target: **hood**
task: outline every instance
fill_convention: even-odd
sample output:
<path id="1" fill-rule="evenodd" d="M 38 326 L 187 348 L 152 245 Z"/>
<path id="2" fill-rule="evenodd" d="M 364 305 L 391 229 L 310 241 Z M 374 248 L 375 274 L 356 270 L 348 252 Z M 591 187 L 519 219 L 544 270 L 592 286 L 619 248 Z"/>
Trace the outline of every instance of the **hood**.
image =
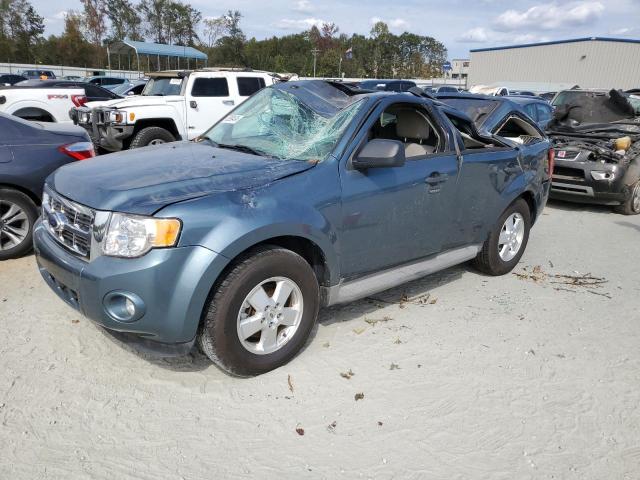
<path id="1" fill-rule="evenodd" d="M 63 196 L 94 209 L 149 215 L 170 204 L 211 194 L 258 187 L 293 174 L 299 173 L 314 167 L 313 163 L 298 161 L 283 161 L 214 147 L 205 143 L 178 142 L 130 150 L 72 163 L 57 170 L 47 180 L 48 185 Z"/>
<path id="2" fill-rule="evenodd" d="M 177 98 L 175 97 L 151 96 L 129 96 L 112 100 L 86 103 L 85 106 L 91 108 L 108 106 L 106 107 L 113 107 L 121 109 L 142 107 L 145 106 L 157 106 L 166 105 L 167 101 L 167 98 Z"/>

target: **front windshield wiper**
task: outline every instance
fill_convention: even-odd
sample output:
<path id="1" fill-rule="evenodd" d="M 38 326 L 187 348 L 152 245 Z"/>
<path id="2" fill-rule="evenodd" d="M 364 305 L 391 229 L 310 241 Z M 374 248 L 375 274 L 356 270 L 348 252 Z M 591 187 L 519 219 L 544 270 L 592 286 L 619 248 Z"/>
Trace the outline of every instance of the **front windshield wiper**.
<path id="1" fill-rule="evenodd" d="M 214 146 L 218 148 L 228 149 L 263 157 L 274 158 L 279 158 L 272 155 L 270 155 L 264 152 L 245 145 L 233 144 L 225 144 L 217 143 L 211 140 L 211 142 L 215 144 Z"/>

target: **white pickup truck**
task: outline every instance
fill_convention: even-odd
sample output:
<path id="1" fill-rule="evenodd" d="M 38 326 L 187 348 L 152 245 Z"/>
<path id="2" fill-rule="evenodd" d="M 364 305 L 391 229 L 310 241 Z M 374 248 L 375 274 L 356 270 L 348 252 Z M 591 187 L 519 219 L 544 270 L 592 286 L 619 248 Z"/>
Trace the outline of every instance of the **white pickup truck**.
<path id="1" fill-rule="evenodd" d="M 193 71 L 169 71 L 146 74 L 150 79 L 141 95 L 105 102 L 91 102 L 71 110 L 73 121 L 87 129 L 96 147 L 109 151 L 114 151 L 194 138 L 200 135 L 232 109 L 261 88 L 277 82 L 277 77 L 266 72 L 232 69 L 204 69 Z"/>
<path id="2" fill-rule="evenodd" d="M 82 105 L 86 102 L 85 90 L 81 88 L 32 88 L 0 87 L 0 112 L 17 116 L 27 120 L 63 123 L 70 123 L 69 110 Z"/>

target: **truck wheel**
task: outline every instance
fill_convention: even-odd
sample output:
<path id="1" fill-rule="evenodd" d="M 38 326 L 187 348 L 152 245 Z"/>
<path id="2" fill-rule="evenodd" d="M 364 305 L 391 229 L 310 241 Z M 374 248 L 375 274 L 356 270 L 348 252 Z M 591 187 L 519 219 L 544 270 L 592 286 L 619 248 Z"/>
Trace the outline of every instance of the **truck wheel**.
<path id="1" fill-rule="evenodd" d="M 38 216 L 38 211 L 36 206 L 32 200 L 26 195 L 21 192 L 10 189 L 0 189 L 0 261 L 13 258 L 17 258 L 29 252 L 32 248 L 32 241 L 33 227 Z"/>
<path id="2" fill-rule="evenodd" d="M 231 374 L 239 376 L 250 376 L 264 373 L 284 365 L 298 353 L 306 342 L 316 320 L 319 308 L 319 285 L 311 266 L 297 253 L 275 246 L 266 246 L 255 249 L 235 263 L 214 290 L 204 311 L 204 316 L 198 336 L 198 342 L 201 349 L 217 366 Z"/>
<path id="3" fill-rule="evenodd" d="M 474 260 L 475 267 L 482 272 L 494 276 L 506 274 L 514 268 L 523 254 L 528 241 L 531 224 L 531 220 L 529 207 L 524 199 L 518 199 L 507 208 L 498 221 L 485 242 L 482 249 Z"/>
<path id="4" fill-rule="evenodd" d="M 161 127 L 152 126 L 141 129 L 134 137 L 130 144 L 129 148 L 137 148 L 165 143 L 174 142 L 176 139 L 171 132 Z"/>
<path id="5" fill-rule="evenodd" d="M 628 198 L 623 204 L 616 207 L 616 212 L 627 215 L 635 215 L 640 214 L 640 180 L 633 184 L 630 188 L 631 193 Z"/>

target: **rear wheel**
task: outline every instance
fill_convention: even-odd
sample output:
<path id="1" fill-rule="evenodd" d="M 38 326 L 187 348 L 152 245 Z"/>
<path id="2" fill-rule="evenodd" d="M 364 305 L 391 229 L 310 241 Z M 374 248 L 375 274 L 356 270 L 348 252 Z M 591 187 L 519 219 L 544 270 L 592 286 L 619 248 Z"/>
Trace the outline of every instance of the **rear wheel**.
<path id="1" fill-rule="evenodd" d="M 144 128 L 137 132 L 130 144 L 129 148 L 139 148 L 151 145 L 155 145 L 174 142 L 176 139 L 172 133 L 162 127 L 152 126 Z"/>
<path id="2" fill-rule="evenodd" d="M 6 189 L 0 189 L 0 260 L 4 260 L 19 257 L 29 252 L 32 248 L 32 237 L 33 227 L 38 216 L 37 208 L 33 201 L 25 194 L 16 190 Z"/>
<path id="3" fill-rule="evenodd" d="M 631 194 L 630 194 L 628 199 L 620 206 L 616 207 L 616 211 L 623 214 L 628 215 L 635 215 L 640 214 L 640 180 L 630 187 Z"/>
<path id="4" fill-rule="evenodd" d="M 485 242 L 482 249 L 474 261 L 474 265 L 482 272 L 491 275 L 502 275 L 511 271 L 516 265 L 522 256 L 527 245 L 531 223 L 530 209 L 525 199 L 518 199 L 507 208 L 498 221 Z"/>
<path id="5" fill-rule="evenodd" d="M 305 344 L 317 317 L 319 306 L 319 286 L 311 266 L 297 253 L 275 246 L 259 247 L 238 261 L 216 288 L 205 311 L 198 338 L 201 350 L 222 369 L 234 375 L 249 376 L 264 373 L 284 365 L 296 355 Z"/>

